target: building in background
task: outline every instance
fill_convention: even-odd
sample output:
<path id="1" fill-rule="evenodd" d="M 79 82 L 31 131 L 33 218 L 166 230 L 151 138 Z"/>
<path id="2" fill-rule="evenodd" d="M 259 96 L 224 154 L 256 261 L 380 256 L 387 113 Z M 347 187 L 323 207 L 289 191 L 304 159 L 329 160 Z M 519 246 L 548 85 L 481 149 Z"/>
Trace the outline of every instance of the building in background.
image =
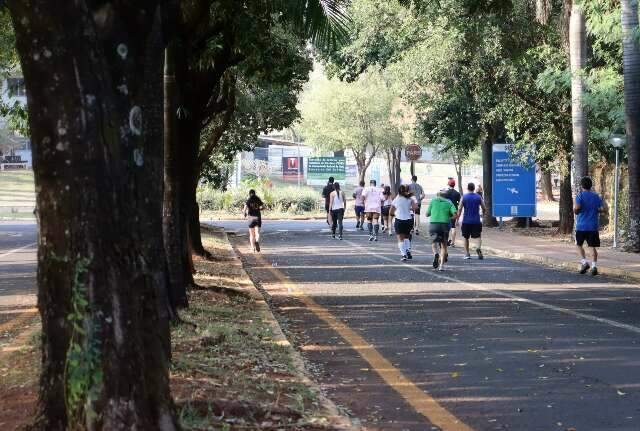
<path id="1" fill-rule="evenodd" d="M 7 118 L 0 116 L 0 156 L 0 161 L 18 162 L 31 169 L 32 163 L 31 143 L 28 138 L 17 133 L 12 129 Z M 11 107 L 17 104 L 26 107 L 27 101 L 24 80 L 19 73 L 13 73 L 4 78 L 0 82 L 0 100 L 6 107 Z"/>

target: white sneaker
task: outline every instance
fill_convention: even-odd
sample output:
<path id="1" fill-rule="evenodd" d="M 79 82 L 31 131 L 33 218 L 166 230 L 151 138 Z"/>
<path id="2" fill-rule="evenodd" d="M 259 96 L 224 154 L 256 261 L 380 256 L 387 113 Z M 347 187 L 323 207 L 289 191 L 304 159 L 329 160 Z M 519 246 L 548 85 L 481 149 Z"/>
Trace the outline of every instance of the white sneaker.
<path id="1" fill-rule="evenodd" d="M 466 260 L 470 260 L 471 258 L 470 254 L 465 254 L 464 259 Z"/>

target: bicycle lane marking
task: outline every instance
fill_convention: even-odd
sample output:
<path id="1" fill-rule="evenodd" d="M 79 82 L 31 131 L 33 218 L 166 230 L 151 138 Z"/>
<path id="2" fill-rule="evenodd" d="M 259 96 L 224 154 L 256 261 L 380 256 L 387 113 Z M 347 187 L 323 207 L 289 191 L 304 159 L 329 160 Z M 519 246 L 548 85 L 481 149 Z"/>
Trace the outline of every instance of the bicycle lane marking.
<path id="1" fill-rule="evenodd" d="M 429 270 L 407 264 L 407 268 L 424 274 L 428 274 L 439 279 L 457 283 L 468 287 L 511 299 L 515 301 L 525 303 L 582 319 L 588 320 L 599 323 L 622 329 L 638 334 L 640 334 L 640 327 L 635 326 L 575 311 L 519 296 L 511 293 L 485 287 L 480 284 L 463 281 L 450 276 L 444 275 L 434 270 Z M 370 251 L 357 244 L 350 241 L 344 241 L 348 244 L 371 256 L 390 262 L 397 263 L 398 259 L 393 259 Z"/>
<path id="2" fill-rule="evenodd" d="M 286 277 L 283 272 L 272 266 L 261 254 L 255 255 L 256 261 L 262 265 L 262 269 L 266 269 L 286 288 L 320 319 L 327 323 L 329 327 L 340 335 L 364 360 L 368 362 L 374 371 L 411 406 L 434 425 L 439 427 L 443 431 L 473 431 L 473 429 L 464 423 L 436 401 L 431 395 L 421 389 L 408 378 L 361 336 L 339 320 L 327 309 L 317 303 L 298 288 L 296 284 Z"/>

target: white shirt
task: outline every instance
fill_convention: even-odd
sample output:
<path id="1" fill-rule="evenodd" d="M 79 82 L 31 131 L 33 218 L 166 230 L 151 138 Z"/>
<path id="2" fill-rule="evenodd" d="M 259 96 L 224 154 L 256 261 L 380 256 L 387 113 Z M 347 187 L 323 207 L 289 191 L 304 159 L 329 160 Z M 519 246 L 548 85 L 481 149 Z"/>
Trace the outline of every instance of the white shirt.
<path id="1" fill-rule="evenodd" d="M 412 213 L 412 207 L 413 199 L 404 197 L 399 195 L 393 200 L 392 205 L 395 209 L 395 218 L 399 220 L 409 220 L 413 218 Z"/>
<path id="2" fill-rule="evenodd" d="M 364 188 L 360 186 L 359 186 L 354 189 L 355 201 L 354 205 L 357 206 L 364 206 L 363 196 L 362 196 Z"/>
<path id="3" fill-rule="evenodd" d="M 333 199 L 332 210 L 343 209 L 344 207 L 343 192 L 338 193 L 334 192 L 333 191 L 334 196 Z"/>
<path id="4" fill-rule="evenodd" d="M 382 196 L 378 187 L 368 187 L 363 190 L 363 195 L 365 202 L 365 212 L 370 212 L 381 213 L 381 204 Z"/>

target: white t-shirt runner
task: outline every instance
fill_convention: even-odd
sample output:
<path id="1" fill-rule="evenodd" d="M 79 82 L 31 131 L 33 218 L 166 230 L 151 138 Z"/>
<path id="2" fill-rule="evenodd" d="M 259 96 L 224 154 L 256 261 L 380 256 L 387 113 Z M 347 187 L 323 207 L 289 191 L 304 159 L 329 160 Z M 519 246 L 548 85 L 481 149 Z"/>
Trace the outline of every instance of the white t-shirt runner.
<path id="1" fill-rule="evenodd" d="M 412 213 L 412 203 L 414 202 L 412 198 L 407 198 L 399 195 L 393 200 L 392 204 L 395 209 L 395 218 L 398 220 L 410 220 L 413 218 Z"/>
<path id="2" fill-rule="evenodd" d="M 363 193 L 364 187 L 358 186 L 354 189 L 354 190 L 353 194 L 355 199 L 354 205 L 357 206 L 364 206 Z"/>
<path id="3" fill-rule="evenodd" d="M 370 187 L 365 188 L 362 194 L 364 199 L 365 205 L 365 212 L 377 213 L 381 213 L 381 209 L 382 195 L 378 187 Z"/>

